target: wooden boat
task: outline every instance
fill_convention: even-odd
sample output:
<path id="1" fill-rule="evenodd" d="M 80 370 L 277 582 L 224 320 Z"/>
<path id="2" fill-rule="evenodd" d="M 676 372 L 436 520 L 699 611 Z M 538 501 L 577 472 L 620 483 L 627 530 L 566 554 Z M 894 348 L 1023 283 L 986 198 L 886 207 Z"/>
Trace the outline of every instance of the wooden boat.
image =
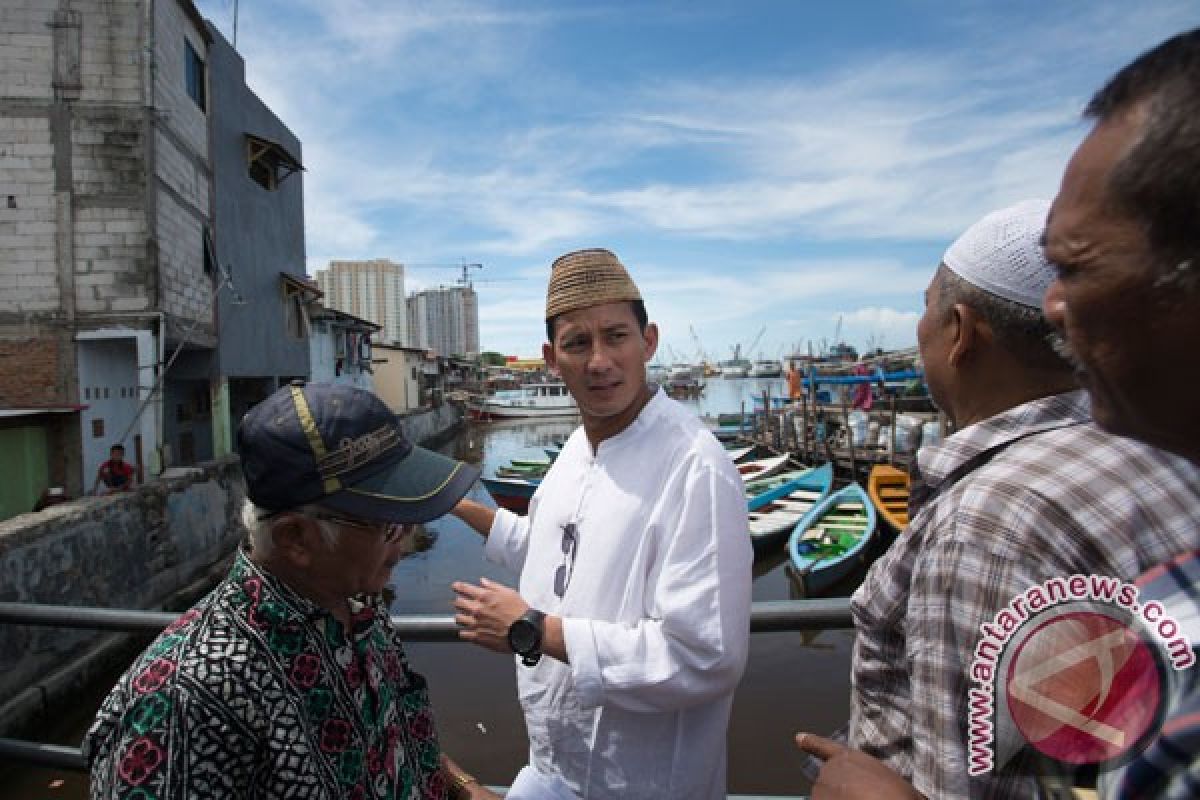
<path id="1" fill-rule="evenodd" d="M 578 414 L 578 407 L 563 383 L 539 383 L 522 385 L 519 389 L 500 390 L 481 398 L 477 397 L 468 401 L 468 412 L 473 419 L 484 420 L 518 418 L 574 416 Z"/>
<path id="2" fill-rule="evenodd" d="M 758 495 L 748 501 L 748 514 L 751 539 L 756 557 L 774 550 L 785 542 L 788 534 L 804 516 L 830 493 L 833 483 L 833 470 L 831 464 L 827 463 L 803 472 L 797 477 Z"/>
<path id="3" fill-rule="evenodd" d="M 540 479 L 514 478 L 481 478 L 482 483 L 499 506 L 518 513 L 525 513 L 528 509 L 529 502 L 540 483 Z"/>
<path id="4" fill-rule="evenodd" d="M 726 452 L 730 459 L 736 463 L 750 454 L 755 448 L 753 445 L 748 447 L 727 448 Z"/>
<path id="5" fill-rule="evenodd" d="M 908 502 L 910 490 L 910 479 L 907 473 L 890 465 L 878 464 L 872 467 L 868 477 L 867 490 L 880 519 L 897 535 L 908 525 Z"/>
<path id="6" fill-rule="evenodd" d="M 746 495 L 748 500 L 752 499 L 756 496 L 794 479 L 807 472 L 809 468 L 800 469 L 778 472 L 770 476 L 745 482 Z"/>
<path id="7" fill-rule="evenodd" d="M 877 519 L 875 509 L 866 492 L 855 482 L 830 495 L 817 505 L 797 524 L 788 541 L 788 552 L 793 572 L 793 578 L 801 584 L 807 597 L 819 594 L 844 577 L 854 568 L 875 533 Z"/>
<path id="8" fill-rule="evenodd" d="M 526 468 L 507 466 L 501 466 L 496 469 L 496 473 L 497 477 L 508 478 L 535 478 L 539 479 L 547 473 L 547 468 Z"/>
<path id="9" fill-rule="evenodd" d="M 552 464 L 552 460 L 527 459 L 513 459 L 509 462 L 514 468 L 525 469 L 540 469 L 544 470 L 549 468 Z"/>
<path id="10" fill-rule="evenodd" d="M 768 477 L 782 471 L 787 465 L 790 456 L 786 454 L 735 464 L 744 481 Z"/>

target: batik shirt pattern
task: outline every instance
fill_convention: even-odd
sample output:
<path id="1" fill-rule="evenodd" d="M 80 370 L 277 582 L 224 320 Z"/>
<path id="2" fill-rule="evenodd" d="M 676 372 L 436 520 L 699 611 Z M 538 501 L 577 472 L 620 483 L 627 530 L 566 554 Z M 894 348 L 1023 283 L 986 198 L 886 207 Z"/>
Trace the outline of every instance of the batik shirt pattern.
<path id="1" fill-rule="evenodd" d="M 441 800 L 447 795 L 425 680 L 410 670 L 382 600 L 374 597 L 352 604 L 352 626 L 348 632 L 331 614 L 293 592 L 240 553 L 229 575 L 211 594 L 167 628 L 122 677 L 104 703 L 83 745 L 91 766 L 91 797 L 142 800 L 200 797 Z"/>

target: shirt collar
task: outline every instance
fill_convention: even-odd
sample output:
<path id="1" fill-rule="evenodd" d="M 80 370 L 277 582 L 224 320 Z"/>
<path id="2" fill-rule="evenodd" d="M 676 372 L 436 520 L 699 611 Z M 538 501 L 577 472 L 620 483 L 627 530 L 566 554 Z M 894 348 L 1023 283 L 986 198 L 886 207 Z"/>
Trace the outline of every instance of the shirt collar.
<path id="1" fill-rule="evenodd" d="M 296 592 L 266 569 L 249 558 L 246 549 L 238 549 L 233 571 L 233 577 L 239 587 L 250 597 L 256 596 L 252 584 L 258 581 L 267 593 L 277 598 L 292 614 L 283 616 L 294 618 L 299 617 L 311 622 L 322 620 L 337 622 L 329 610 Z M 357 631 L 365 621 L 374 619 L 376 613 L 381 612 L 386 615 L 383 598 L 376 595 L 359 595 L 347 599 Z M 273 619 L 269 622 L 282 623 L 289 620 L 285 618 Z"/>
<path id="2" fill-rule="evenodd" d="M 985 451 L 1001 447 L 1016 439 L 1038 432 L 1087 422 L 1090 418 L 1090 407 L 1085 390 L 1076 390 L 1031 400 L 956 432 L 941 443 L 921 448 L 916 456 L 922 480 L 931 488 L 938 486 L 948 475 L 970 459 Z"/>
<path id="3" fill-rule="evenodd" d="M 602 451 L 621 442 L 628 440 L 637 441 L 644 429 L 651 425 L 655 419 L 663 413 L 668 399 L 661 387 L 654 384 L 650 384 L 653 388 L 651 397 L 632 422 L 618 433 L 602 441 L 596 451 L 597 458 Z"/>

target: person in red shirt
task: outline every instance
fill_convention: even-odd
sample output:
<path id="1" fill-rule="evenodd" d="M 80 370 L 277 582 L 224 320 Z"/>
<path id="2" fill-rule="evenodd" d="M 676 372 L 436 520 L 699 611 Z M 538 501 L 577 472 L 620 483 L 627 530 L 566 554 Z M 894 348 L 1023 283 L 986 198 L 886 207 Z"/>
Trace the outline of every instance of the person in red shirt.
<path id="1" fill-rule="evenodd" d="M 131 491 L 135 486 L 133 466 L 124 461 L 125 448 L 120 444 L 114 444 L 110 450 L 110 458 L 99 466 L 93 490 L 94 494 L 103 495 L 115 492 Z"/>

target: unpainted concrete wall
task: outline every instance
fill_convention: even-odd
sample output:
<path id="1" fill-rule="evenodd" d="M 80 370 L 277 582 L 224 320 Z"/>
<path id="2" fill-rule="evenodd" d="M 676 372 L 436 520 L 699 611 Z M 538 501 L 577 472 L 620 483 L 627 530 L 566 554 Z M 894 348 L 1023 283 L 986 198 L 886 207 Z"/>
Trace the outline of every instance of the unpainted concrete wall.
<path id="1" fill-rule="evenodd" d="M 192 468 L 142 487 L 132 493 L 84 499 L 33 514 L 23 514 L 0 524 L 0 601 L 132 609 L 158 609 L 174 593 L 207 572 L 235 549 L 245 532 L 239 520 L 244 494 L 238 459 L 229 458 Z M 47 673 L 78 654 L 103 635 L 96 631 L 0 624 L 0 706 Z"/>

